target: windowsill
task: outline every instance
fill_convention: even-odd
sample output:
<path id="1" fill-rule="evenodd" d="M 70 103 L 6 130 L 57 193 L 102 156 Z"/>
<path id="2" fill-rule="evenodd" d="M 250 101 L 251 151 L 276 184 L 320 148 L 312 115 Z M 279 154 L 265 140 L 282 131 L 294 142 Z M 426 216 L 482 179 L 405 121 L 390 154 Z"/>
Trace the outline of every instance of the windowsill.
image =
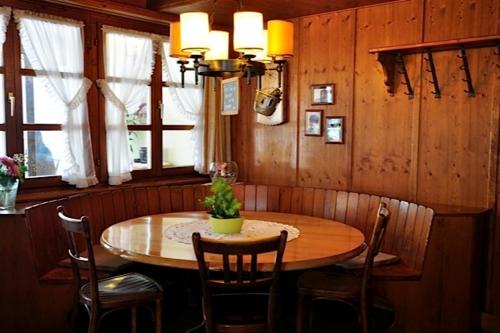
<path id="1" fill-rule="evenodd" d="M 60 198 L 72 195 L 85 193 L 100 192 L 104 190 L 132 187 L 149 186 L 153 185 L 156 186 L 182 185 L 203 183 L 210 182 L 210 178 L 208 176 L 200 175 L 174 176 L 134 180 L 118 185 L 112 186 L 105 183 L 101 183 L 95 186 L 83 189 L 78 189 L 70 185 L 54 188 L 20 189 L 17 198 L 17 202 L 19 205 L 24 207 L 36 203 Z"/>

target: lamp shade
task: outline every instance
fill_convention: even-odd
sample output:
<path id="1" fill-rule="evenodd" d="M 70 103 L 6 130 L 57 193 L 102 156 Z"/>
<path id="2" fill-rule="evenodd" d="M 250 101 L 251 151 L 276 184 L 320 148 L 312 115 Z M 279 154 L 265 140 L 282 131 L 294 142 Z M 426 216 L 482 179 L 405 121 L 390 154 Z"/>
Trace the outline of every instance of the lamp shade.
<path id="1" fill-rule="evenodd" d="M 181 47 L 182 52 L 188 52 L 192 54 L 199 55 L 209 50 L 209 18 L 207 13 L 201 12 L 188 12 L 180 14 L 180 25 Z"/>
<path id="2" fill-rule="evenodd" d="M 272 61 L 272 59 L 266 55 L 269 53 L 267 52 L 268 36 L 268 30 L 263 30 L 263 50 L 258 52 L 257 53 L 253 59 L 253 60 L 262 62 L 267 63 L 273 62 Z"/>
<path id="3" fill-rule="evenodd" d="M 243 11 L 243 12 L 234 12 L 234 31 L 233 38 L 234 50 L 246 54 L 251 54 L 255 55 L 258 51 L 263 51 L 263 38 L 262 34 L 263 28 L 263 17 L 261 13 L 255 12 Z"/>
<path id="4" fill-rule="evenodd" d="M 181 44 L 180 35 L 180 22 L 172 22 L 174 23 L 170 23 L 170 54 L 169 52 L 170 57 L 184 59 L 189 57 L 189 53 L 183 52 L 182 53 L 180 42 Z"/>
<path id="5" fill-rule="evenodd" d="M 272 57 L 289 57 L 293 56 L 293 38 L 294 40 L 293 31 L 293 23 L 287 21 L 279 20 L 271 20 L 267 22 L 268 26 L 268 55 Z"/>
<path id="6" fill-rule="evenodd" d="M 229 37 L 229 33 L 225 31 L 220 31 L 214 30 L 210 32 L 210 50 L 204 54 L 204 60 L 224 60 L 228 59 Z"/>

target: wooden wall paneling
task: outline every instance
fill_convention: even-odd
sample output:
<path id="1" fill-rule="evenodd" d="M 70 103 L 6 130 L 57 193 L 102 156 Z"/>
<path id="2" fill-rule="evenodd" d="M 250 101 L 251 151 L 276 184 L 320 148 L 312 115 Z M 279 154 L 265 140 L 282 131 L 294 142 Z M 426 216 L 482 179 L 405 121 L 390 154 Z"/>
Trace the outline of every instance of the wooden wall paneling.
<path id="1" fill-rule="evenodd" d="M 299 152 L 298 185 L 303 186 L 340 189 L 347 189 L 350 182 L 350 156 L 351 134 L 350 121 L 352 116 L 355 27 L 355 10 L 347 10 L 314 16 L 299 19 L 300 38 L 299 45 L 299 102 Z M 304 136 L 305 109 L 324 110 L 323 116 L 346 116 L 347 121 L 344 128 L 346 134 L 345 139 L 345 144 L 324 144 L 325 137 Z M 335 105 L 311 105 L 311 84 L 320 84 L 323 83 L 335 83 Z M 322 125 L 324 133 L 324 119 Z"/>
<path id="2" fill-rule="evenodd" d="M 105 191 L 100 194 L 103 210 L 103 216 L 104 228 L 101 229 L 98 236 L 99 238 L 104 229 L 114 224 L 118 221 L 115 216 L 115 210 L 113 207 L 113 196 L 112 191 Z"/>
<path id="3" fill-rule="evenodd" d="M 288 213 L 291 212 L 292 208 L 291 209 L 292 201 L 292 196 L 293 188 L 289 187 L 280 187 L 279 207 L 279 211 L 284 213 Z"/>
<path id="4" fill-rule="evenodd" d="M 400 249 L 404 246 L 406 242 L 405 239 L 412 239 L 410 238 L 404 238 L 411 236 L 414 226 L 412 226 L 408 219 L 408 213 L 410 205 L 407 201 L 400 201 L 399 204 L 398 211 L 396 216 L 391 215 L 389 223 L 395 224 L 392 246 L 392 253 L 399 253 Z"/>
<path id="5" fill-rule="evenodd" d="M 280 212 L 280 187 L 270 185 L 272 186 L 268 186 L 267 199 L 267 211 L 274 212 Z"/>
<path id="6" fill-rule="evenodd" d="M 348 197 L 347 208 L 345 223 L 352 226 L 356 223 L 356 219 L 359 200 L 359 194 L 357 193 L 349 193 Z"/>
<path id="7" fill-rule="evenodd" d="M 172 212 L 184 211 L 183 210 L 183 194 L 182 187 L 171 187 L 170 193 L 171 197 L 171 204 Z"/>
<path id="8" fill-rule="evenodd" d="M 172 211 L 171 201 L 171 197 L 170 188 L 165 186 L 166 187 L 160 187 L 159 189 L 160 203 L 161 212 L 163 213 L 167 213 Z"/>
<path id="9" fill-rule="evenodd" d="M 132 188 L 125 188 L 122 190 L 124 195 L 125 203 L 125 211 L 128 219 L 138 216 L 137 213 L 137 209 L 135 197 L 135 190 Z"/>
<path id="10" fill-rule="evenodd" d="M 333 190 L 328 190 L 326 191 L 325 200 L 325 206 L 324 217 L 330 219 L 334 219 L 335 215 L 336 209 L 337 191 Z"/>
<path id="11" fill-rule="evenodd" d="M 255 208 L 256 206 L 256 211 L 265 211 L 267 210 L 268 202 L 268 186 L 264 185 L 257 185 L 256 190 L 256 203 Z"/>
<path id="12" fill-rule="evenodd" d="M 399 213 L 400 200 L 392 199 L 388 203 L 387 207 L 390 213 L 390 219 L 386 231 L 383 242 L 383 247 L 389 250 L 390 253 L 393 253 L 394 249 L 396 230 Z"/>
<path id="13" fill-rule="evenodd" d="M 124 194 L 122 190 L 117 190 L 112 192 L 113 202 L 113 207 L 116 221 L 119 222 L 126 220 L 127 218 L 125 205 Z"/>
<path id="14" fill-rule="evenodd" d="M 299 214 L 301 213 L 302 209 L 303 192 L 303 188 L 299 187 L 293 187 L 292 190 L 290 204 L 290 213 Z"/>
<path id="15" fill-rule="evenodd" d="M 375 195 L 371 195 L 370 198 L 369 206 L 367 215 L 367 219 L 365 228 L 363 229 L 365 233 L 365 237 L 370 237 L 373 231 L 374 224 L 376 219 L 377 213 L 381 199 L 381 197 Z"/>
<path id="16" fill-rule="evenodd" d="M 314 189 L 312 188 L 304 188 L 302 194 L 302 203 L 301 214 L 307 215 L 308 216 L 312 216 L 313 212 L 314 204 Z"/>
<path id="17" fill-rule="evenodd" d="M 420 150 L 418 184 L 418 201 L 462 206 L 481 207 L 488 207 L 491 172 L 490 167 L 492 159 L 496 160 L 496 143 L 498 139 L 498 122 L 492 119 L 492 113 L 498 114 L 498 108 L 494 109 L 495 83 L 498 72 L 494 70 L 499 58 L 493 54 L 493 48 L 467 50 L 473 84 L 477 93 L 475 97 L 469 97 L 465 92 L 464 73 L 459 69 L 461 62 L 455 51 L 436 53 L 434 57 L 438 72 L 442 93 L 441 99 L 434 99 L 430 92 L 432 88 L 427 82 L 423 87 L 420 139 Z"/>
<path id="18" fill-rule="evenodd" d="M 193 186 L 184 186 L 182 187 L 183 205 L 183 210 L 186 211 L 193 211 L 195 210 L 194 191 L 194 190 Z"/>
<path id="19" fill-rule="evenodd" d="M 157 214 L 161 212 L 160 205 L 160 199 L 158 187 L 154 186 L 151 186 L 146 188 L 146 193 L 148 209 L 149 214 Z"/>
<path id="20" fill-rule="evenodd" d="M 366 230 L 368 222 L 367 220 L 369 217 L 368 213 L 369 213 L 370 196 L 366 194 L 360 194 L 359 197 L 357 210 L 356 217 L 353 222 L 352 225 L 356 228 L 363 231 Z"/>
<path id="21" fill-rule="evenodd" d="M 425 0 L 426 13 L 425 22 L 426 21 L 424 39 L 425 42 L 455 39 L 474 36 L 479 36 L 492 35 L 498 32 L 498 22 L 494 17 L 498 15 L 499 7 L 499 2 L 495 0 L 487 0 L 477 1 L 469 0 L 463 1 L 441 0 Z M 445 29 L 441 28 L 444 26 L 448 27 Z"/>
<path id="22" fill-rule="evenodd" d="M 256 207 L 256 186 L 254 185 L 245 185 L 245 193 L 244 210 L 253 211 L 255 211 Z"/>
<path id="23" fill-rule="evenodd" d="M 312 215 L 316 217 L 324 217 L 325 207 L 325 201 L 326 191 L 323 189 L 314 188 L 314 193 L 313 210 Z"/>
<path id="24" fill-rule="evenodd" d="M 134 190 L 135 202 L 136 208 L 136 212 L 137 216 L 141 216 L 148 215 L 149 213 L 148 200 L 148 196 L 147 189 L 143 187 L 135 187 Z"/>
<path id="25" fill-rule="evenodd" d="M 194 210 L 198 211 L 202 211 L 205 210 L 203 203 L 204 198 L 208 195 L 207 191 L 209 187 L 205 185 L 194 185 L 193 191 L 194 190 L 193 196 L 194 202 Z M 233 190 L 234 192 L 234 187 Z"/>
<path id="26" fill-rule="evenodd" d="M 81 210 L 81 214 L 87 216 L 90 222 L 90 229 L 92 241 L 94 244 L 98 244 L 101 233 L 104 229 L 102 225 L 100 225 L 101 220 L 95 216 L 101 215 L 96 210 L 96 206 L 93 206 L 93 202 L 92 195 L 85 195 L 80 198 Z"/>
<path id="27" fill-rule="evenodd" d="M 422 38 L 422 27 L 423 7 L 421 1 L 413 0 L 384 5 L 357 9 L 356 36 L 356 58 L 355 71 L 356 75 L 354 96 L 354 127 L 352 131 L 356 136 L 353 142 L 352 157 L 352 190 L 357 192 L 378 193 L 403 199 L 411 197 L 415 181 L 410 176 L 416 177 L 416 161 L 411 161 L 418 147 L 412 142 L 414 123 L 420 107 L 419 102 L 420 90 L 419 86 L 420 76 L 421 57 L 416 55 L 405 57 L 406 64 L 416 97 L 410 101 L 405 94 L 405 87 L 397 83 L 395 96 L 389 96 L 383 83 L 384 79 L 381 66 L 376 62 L 376 56 L 368 53 L 369 48 L 380 46 L 406 44 L 420 42 Z M 397 75 L 396 82 L 401 79 Z"/>
<path id="28" fill-rule="evenodd" d="M 235 196 L 241 204 L 241 208 L 242 210 L 244 209 L 245 201 L 245 185 L 243 184 L 232 184 L 233 192 Z M 209 190 L 208 186 L 207 189 L 207 195 L 209 191 Z"/>
<path id="29" fill-rule="evenodd" d="M 338 191 L 337 194 L 336 200 L 335 215 L 334 220 L 345 223 L 346 219 L 346 215 L 348 200 L 348 193 L 344 191 Z"/>

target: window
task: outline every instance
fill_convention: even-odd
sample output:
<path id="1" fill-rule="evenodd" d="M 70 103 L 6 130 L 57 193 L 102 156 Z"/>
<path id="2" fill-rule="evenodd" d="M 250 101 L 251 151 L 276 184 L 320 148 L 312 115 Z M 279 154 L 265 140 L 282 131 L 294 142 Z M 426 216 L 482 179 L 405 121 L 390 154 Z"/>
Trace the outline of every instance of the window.
<path id="1" fill-rule="evenodd" d="M 202 112 L 202 96 L 203 92 L 201 86 L 190 82 L 189 80 L 194 81 L 193 75 L 186 75 L 186 83 L 184 88 L 180 87 L 181 81 L 181 77 L 177 60 L 168 56 L 169 43 L 164 41 L 163 46 L 162 87 L 163 85 L 162 98 L 162 121 L 163 137 L 162 144 L 163 168 L 168 168 L 191 165 L 194 165 L 194 153 L 195 145 L 201 144 L 202 125 L 200 120 Z"/>

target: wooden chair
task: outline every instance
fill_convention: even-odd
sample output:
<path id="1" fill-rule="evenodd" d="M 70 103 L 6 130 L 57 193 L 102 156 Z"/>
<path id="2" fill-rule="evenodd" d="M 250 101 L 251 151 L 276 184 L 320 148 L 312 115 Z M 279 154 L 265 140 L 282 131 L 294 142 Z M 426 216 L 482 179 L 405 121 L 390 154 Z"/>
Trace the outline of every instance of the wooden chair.
<path id="1" fill-rule="evenodd" d="M 385 203 L 380 203 L 377 215 L 377 219 L 368 246 L 368 250 L 365 263 L 361 275 L 347 272 L 324 271 L 316 270 L 309 271 L 300 276 L 298 282 L 298 291 L 297 332 L 300 333 L 304 331 L 304 319 L 310 317 L 311 307 L 313 301 L 317 299 L 326 300 L 335 300 L 345 302 L 355 307 L 359 313 L 359 318 L 363 333 L 373 333 L 375 328 L 373 317 L 371 314 L 373 308 L 373 304 L 371 288 L 371 281 L 373 261 L 380 249 L 389 218 L 390 214 Z"/>
<path id="2" fill-rule="evenodd" d="M 154 316 L 156 323 L 156 333 L 161 333 L 161 303 L 163 296 L 162 287 L 156 282 L 148 277 L 138 273 L 128 273 L 113 277 L 98 280 L 94 254 L 92 248 L 91 238 L 88 219 L 86 216 L 76 219 L 65 216 L 63 206 L 57 206 L 58 216 L 67 236 L 68 254 L 71 260 L 75 286 L 74 303 L 71 316 L 70 329 L 74 329 L 79 301 L 83 304 L 90 314 L 88 333 L 97 332 L 101 319 L 111 312 L 131 307 L 132 313 L 132 332 L 136 332 L 136 311 L 138 306 L 147 306 L 154 303 L 156 308 Z M 78 245 L 79 236 L 83 240 L 88 257 L 83 257 Z M 81 268 L 88 268 L 89 282 L 84 285 L 81 273 Z"/>
<path id="3" fill-rule="evenodd" d="M 225 332 L 256 332 L 260 333 L 267 332 L 271 333 L 277 331 L 278 291 L 282 259 L 286 244 L 287 232 L 282 230 L 280 236 L 266 240 L 249 243 L 230 244 L 210 241 L 202 239 L 199 233 L 194 233 L 192 237 L 194 249 L 198 262 L 202 288 L 206 333 Z M 275 263 L 272 273 L 266 275 L 258 273 L 258 255 L 276 251 Z M 221 272 L 210 272 L 205 259 L 206 254 L 222 256 L 223 267 Z M 230 263 L 230 256 L 236 256 L 236 263 Z M 217 277 L 213 277 L 217 273 L 222 274 Z M 249 262 L 243 259 L 250 257 Z"/>

